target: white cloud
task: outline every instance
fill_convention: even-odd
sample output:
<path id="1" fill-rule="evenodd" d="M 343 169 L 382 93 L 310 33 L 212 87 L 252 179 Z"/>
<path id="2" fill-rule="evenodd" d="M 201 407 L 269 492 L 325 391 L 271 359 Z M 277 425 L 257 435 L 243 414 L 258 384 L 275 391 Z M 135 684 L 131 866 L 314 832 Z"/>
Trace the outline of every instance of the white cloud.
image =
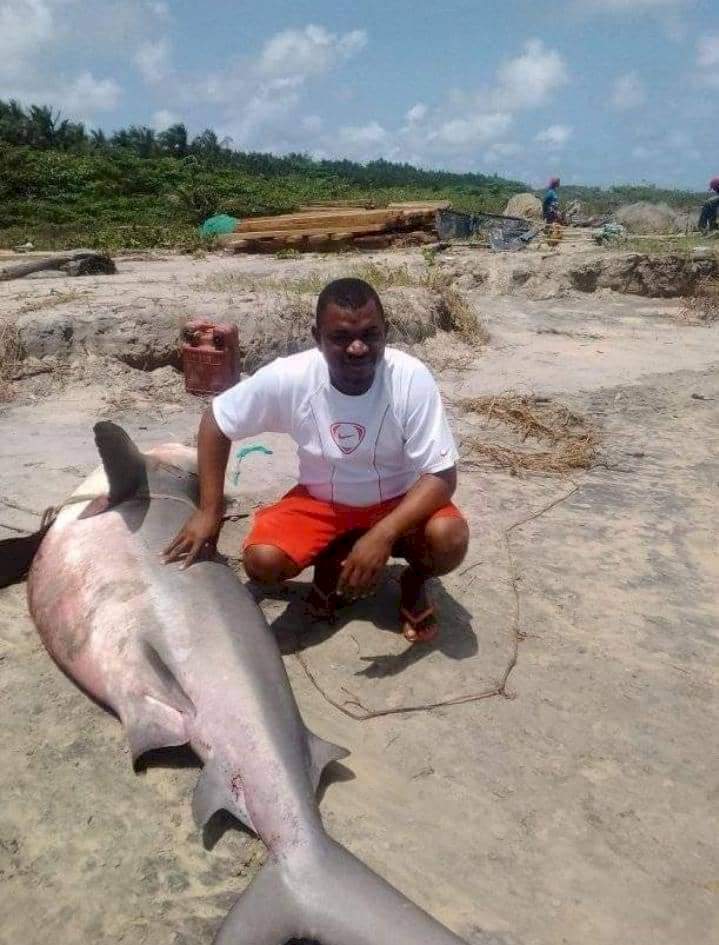
<path id="1" fill-rule="evenodd" d="M 159 19 L 165 20 L 171 18 L 171 12 L 169 3 L 164 0 L 155 0 L 155 2 L 149 2 L 147 5 L 149 10 Z"/>
<path id="2" fill-rule="evenodd" d="M 641 160 L 646 160 L 654 157 L 656 153 L 655 150 L 644 145 L 638 145 L 632 148 L 631 154 L 634 159 Z"/>
<path id="3" fill-rule="evenodd" d="M 714 88 L 719 88 L 719 33 L 712 33 L 699 38 L 696 49 L 696 62 L 698 69 L 698 77 L 700 84 Z"/>
<path id="4" fill-rule="evenodd" d="M 259 71 L 265 75 L 274 76 L 300 75 L 305 76 L 322 74 L 339 62 L 347 59 L 365 47 L 367 40 L 366 31 L 356 30 L 340 35 L 328 32 L 324 27 L 311 24 L 301 30 L 290 29 L 277 34 L 266 43 L 259 57 Z"/>
<path id="5" fill-rule="evenodd" d="M 49 3 L 39 0 L 19 0 L 15 2 L 10 1 L 0 5 L 0 76 L 11 76 L 15 73 L 22 71 L 37 52 L 52 39 L 54 30 L 53 14 Z"/>
<path id="6" fill-rule="evenodd" d="M 97 79 L 91 72 L 85 71 L 54 95 L 49 93 L 50 100 L 54 99 L 71 113 L 83 112 L 89 114 L 104 111 L 110 111 L 116 107 L 122 94 L 122 88 L 114 78 L 107 78 Z"/>
<path id="7" fill-rule="evenodd" d="M 321 118 L 310 116 L 310 125 L 296 118 L 303 96 L 312 83 L 355 55 L 366 45 L 367 37 L 363 30 L 354 30 L 341 35 L 332 33 L 320 26 L 309 25 L 301 29 L 286 30 L 270 38 L 255 58 L 241 60 L 219 72 L 186 82 L 184 93 L 189 102 L 212 102 L 223 106 L 224 114 L 218 130 L 220 134 L 230 136 L 237 148 L 275 148 L 279 150 L 295 150 L 305 148 L 309 142 L 315 149 Z M 360 143 L 348 142 L 358 148 Z"/>
<path id="8" fill-rule="evenodd" d="M 158 131 L 162 131 L 173 125 L 180 123 L 181 120 L 178 114 L 166 109 L 162 109 L 153 113 L 151 120 L 152 127 Z"/>
<path id="9" fill-rule="evenodd" d="M 700 68 L 712 68 L 719 65 L 719 34 L 709 34 L 700 38 L 697 43 L 697 63 Z"/>
<path id="10" fill-rule="evenodd" d="M 484 165 L 496 165 L 509 158 L 518 155 L 522 149 L 516 142 L 509 141 L 505 142 L 500 141 L 490 146 L 483 156 Z"/>
<path id="11" fill-rule="evenodd" d="M 324 123 L 320 115 L 312 114 L 304 117 L 301 122 L 302 128 L 310 133 L 315 134 L 321 131 Z"/>
<path id="12" fill-rule="evenodd" d="M 568 82 L 568 75 L 564 58 L 555 50 L 547 49 L 541 40 L 533 39 L 526 42 L 522 55 L 502 63 L 497 74 L 497 84 L 493 94 L 493 99 L 498 109 L 513 110 L 540 106 L 546 102 L 552 92 Z"/>
<path id="13" fill-rule="evenodd" d="M 422 103 L 417 103 L 408 110 L 405 117 L 409 123 L 414 123 L 422 121 L 426 117 L 428 110 L 426 105 Z"/>
<path id="14" fill-rule="evenodd" d="M 554 124 L 539 132 L 534 140 L 552 150 L 558 150 L 566 146 L 572 134 L 572 129 L 566 125 Z"/>
<path id="15" fill-rule="evenodd" d="M 344 156 L 359 160 L 368 160 L 380 157 L 387 157 L 389 136 L 385 128 L 377 121 L 373 120 L 363 125 L 341 127 L 337 135 L 333 134 L 325 136 L 325 150 L 338 156 Z"/>
<path id="16" fill-rule="evenodd" d="M 647 97 L 645 84 L 637 72 L 630 72 L 618 78 L 614 84 L 611 100 L 613 107 L 619 110 L 630 110 L 640 107 L 645 104 Z"/>
<path id="17" fill-rule="evenodd" d="M 512 124 L 513 119 L 511 115 L 507 113 L 495 112 L 452 119 L 441 124 L 431 137 L 434 140 L 450 146 L 460 147 L 471 147 L 487 143 L 501 137 L 508 131 Z"/>
<path id="18" fill-rule="evenodd" d="M 146 82 L 153 84 L 161 82 L 168 76 L 171 70 L 171 44 L 165 37 L 155 41 L 147 41 L 141 44 L 136 53 L 134 59 L 136 65 L 140 73 Z"/>

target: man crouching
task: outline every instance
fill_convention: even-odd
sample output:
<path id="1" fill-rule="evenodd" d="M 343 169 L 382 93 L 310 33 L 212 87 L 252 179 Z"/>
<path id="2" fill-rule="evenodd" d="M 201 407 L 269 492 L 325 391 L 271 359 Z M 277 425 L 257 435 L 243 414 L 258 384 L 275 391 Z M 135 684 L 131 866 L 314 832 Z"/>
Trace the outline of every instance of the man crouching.
<path id="1" fill-rule="evenodd" d="M 166 562 L 183 559 L 188 567 L 206 547 L 215 544 L 222 523 L 224 480 L 232 441 L 264 432 L 287 433 L 298 443 L 299 484 L 274 505 L 258 510 L 244 546 L 244 566 L 250 579 L 271 586 L 294 577 L 314 563 L 314 580 L 307 605 L 314 619 L 332 619 L 337 606 L 373 592 L 391 555 L 405 558 L 409 565 L 401 577 L 401 622 L 403 635 L 412 642 L 433 640 L 438 631 L 434 608 L 425 591 L 427 578 L 452 572 L 464 558 L 468 543 L 468 524 L 451 500 L 457 484 L 457 451 L 435 381 L 423 363 L 402 351 L 385 347 L 387 325 L 380 297 L 367 282 L 347 277 L 328 284 L 318 298 L 313 335 L 317 348 L 276 360 L 214 399 L 201 421 L 198 442 L 201 504 L 165 551 Z"/>

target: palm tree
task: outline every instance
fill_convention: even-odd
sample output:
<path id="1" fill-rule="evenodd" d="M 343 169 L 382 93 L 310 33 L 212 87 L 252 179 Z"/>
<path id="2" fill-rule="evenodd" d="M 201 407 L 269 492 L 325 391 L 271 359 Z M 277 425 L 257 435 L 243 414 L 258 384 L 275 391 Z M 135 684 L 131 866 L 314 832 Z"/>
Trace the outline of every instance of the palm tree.
<path id="1" fill-rule="evenodd" d="M 170 126 L 159 135 L 158 139 L 161 150 L 167 154 L 178 157 L 185 157 L 188 153 L 188 133 L 186 127 L 183 123 L 178 123 Z"/>

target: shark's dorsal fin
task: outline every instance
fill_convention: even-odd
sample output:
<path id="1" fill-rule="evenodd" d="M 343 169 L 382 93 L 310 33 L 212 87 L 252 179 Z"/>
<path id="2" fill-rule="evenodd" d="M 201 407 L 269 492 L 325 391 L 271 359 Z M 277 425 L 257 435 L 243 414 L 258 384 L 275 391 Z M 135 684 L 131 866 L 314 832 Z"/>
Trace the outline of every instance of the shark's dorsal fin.
<path id="1" fill-rule="evenodd" d="M 110 487 L 109 496 L 111 504 L 119 503 L 141 491 L 147 489 L 147 474 L 145 458 L 125 431 L 119 426 L 109 421 L 100 421 L 94 427 L 95 440 Z"/>

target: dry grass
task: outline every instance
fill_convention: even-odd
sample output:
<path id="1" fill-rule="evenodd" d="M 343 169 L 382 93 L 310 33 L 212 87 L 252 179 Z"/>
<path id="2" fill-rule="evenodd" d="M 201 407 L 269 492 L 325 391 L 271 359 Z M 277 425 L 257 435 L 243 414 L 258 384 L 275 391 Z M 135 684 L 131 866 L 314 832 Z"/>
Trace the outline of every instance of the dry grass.
<path id="1" fill-rule="evenodd" d="M 231 292 L 240 290 L 252 292 L 273 290 L 290 295 L 318 295 L 329 282 L 338 277 L 336 273 L 320 270 L 312 270 L 305 274 L 293 278 L 259 277 L 238 273 L 216 273 L 209 276 L 204 283 L 205 287 L 215 291 Z M 422 285 L 422 277 L 412 273 L 407 266 L 389 267 L 371 263 L 349 266 L 342 273 L 343 277 L 362 279 L 370 284 L 379 292 L 389 288 L 417 286 Z"/>
<path id="2" fill-rule="evenodd" d="M 710 325 L 719 321 L 719 280 L 708 279 L 700 283 L 695 296 L 687 300 L 679 313 L 679 318 L 688 324 L 699 325 Z"/>
<path id="3" fill-rule="evenodd" d="M 455 290 L 446 286 L 438 289 L 439 297 L 439 311 L 440 317 L 439 326 L 442 330 L 456 332 L 464 342 L 474 347 L 479 347 L 489 343 L 490 337 L 487 327 L 475 313 L 462 296 Z"/>
<path id="4" fill-rule="evenodd" d="M 90 293 L 70 290 L 62 292 L 61 291 L 51 290 L 49 295 L 28 301 L 18 309 L 18 314 L 26 314 L 60 306 L 86 297 Z"/>
<path id="5" fill-rule="evenodd" d="M 314 311 L 309 299 L 301 297 L 288 298 L 286 305 L 279 310 L 275 318 L 262 321 L 253 335 L 252 340 L 243 352 L 243 363 L 242 370 L 247 373 L 252 373 L 277 358 L 294 354 L 312 347 L 314 343 L 311 334 L 311 328 L 314 318 Z"/>
<path id="6" fill-rule="evenodd" d="M 396 288 L 417 288 L 426 290 L 431 297 L 430 308 L 424 315 L 411 306 L 389 296 L 384 301 L 388 324 L 388 340 L 390 344 L 411 347 L 432 338 L 439 330 L 454 334 L 469 347 L 476 348 L 488 343 L 489 334 L 485 326 L 462 296 L 448 285 L 445 277 L 430 265 L 418 273 L 405 265 L 392 267 L 370 262 L 347 267 L 342 275 L 362 279 L 370 284 L 379 292 Z M 313 318 L 313 300 L 336 274 L 320 270 L 313 270 L 300 277 L 283 279 L 272 277 L 253 277 L 238 273 L 213 274 L 204 282 L 204 287 L 217 291 L 277 292 L 280 297 L 277 314 L 264 322 L 246 352 L 243 369 L 251 373 L 274 358 L 298 352 L 312 346 L 310 329 Z M 466 352 L 462 352 L 461 361 L 471 360 Z"/>
<path id="7" fill-rule="evenodd" d="M 520 471 L 563 473 L 592 467 L 598 448 L 598 435 L 584 420 L 565 406 L 546 399 L 511 394 L 460 400 L 457 405 L 469 413 L 484 418 L 483 428 L 495 436 L 490 440 L 471 432 L 462 439 L 463 446 L 470 448 L 464 460 L 472 464 L 497 466 L 510 469 L 514 474 Z"/>
<path id="8" fill-rule="evenodd" d="M 9 402 L 14 396 L 12 380 L 17 372 L 19 363 L 21 359 L 21 348 L 16 328 L 14 323 L 6 322 L 0 325 L 0 403 Z"/>

